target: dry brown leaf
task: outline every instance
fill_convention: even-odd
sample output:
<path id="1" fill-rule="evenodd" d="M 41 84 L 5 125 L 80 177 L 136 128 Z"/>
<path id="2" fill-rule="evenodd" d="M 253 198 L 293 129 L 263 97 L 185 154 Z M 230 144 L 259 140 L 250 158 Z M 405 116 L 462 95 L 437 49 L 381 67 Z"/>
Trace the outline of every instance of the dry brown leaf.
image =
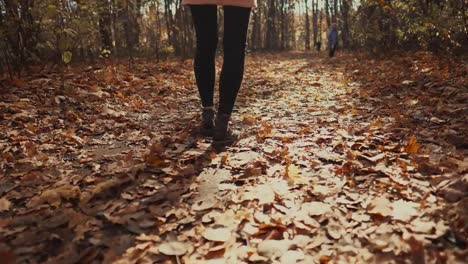
<path id="1" fill-rule="evenodd" d="M 258 223 L 263 224 L 270 224 L 271 222 L 271 217 L 268 215 L 260 211 L 256 211 L 253 216 L 253 217 Z"/>
<path id="2" fill-rule="evenodd" d="M 5 198 L 0 198 L 0 212 L 10 211 L 9 210 L 11 206 L 11 202 L 9 201 Z"/>
<path id="3" fill-rule="evenodd" d="M 289 192 L 289 186 L 287 181 L 283 179 L 277 178 L 273 178 L 268 182 L 271 187 L 276 194 L 280 196 L 283 196 L 288 194 Z"/>
<path id="4" fill-rule="evenodd" d="M 283 239 L 285 240 L 266 240 L 259 243 L 257 248 L 258 252 L 261 256 L 264 256 L 270 259 L 274 259 L 278 257 L 280 257 L 285 253 L 286 253 L 292 244 L 293 243 L 289 240 Z"/>
<path id="5" fill-rule="evenodd" d="M 351 217 L 354 220 L 358 222 L 365 222 L 370 221 L 370 216 L 366 214 L 354 212 Z"/>
<path id="6" fill-rule="evenodd" d="M 158 155 L 154 154 L 149 154 L 145 157 L 145 161 L 147 165 L 157 168 L 161 168 L 165 166 L 167 163 L 167 161 L 162 157 Z"/>
<path id="7" fill-rule="evenodd" d="M 259 228 L 258 227 L 253 225 L 250 223 L 246 223 L 243 228 L 242 231 L 244 233 L 250 236 L 252 236 L 258 232 L 259 232 Z"/>
<path id="8" fill-rule="evenodd" d="M 244 115 L 242 121 L 242 122 L 244 125 L 248 125 L 251 126 L 256 124 L 257 118 L 256 116 L 248 115 Z"/>
<path id="9" fill-rule="evenodd" d="M 249 163 L 257 161 L 262 159 L 262 158 L 257 152 L 251 151 L 247 151 L 243 152 L 235 153 L 229 156 L 229 165 L 235 167 L 239 168 L 244 166 L 248 164 Z"/>
<path id="10" fill-rule="evenodd" d="M 210 247 L 207 254 L 205 254 L 205 258 L 208 260 L 204 263 L 211 264 L 219 264 L 226 263 L 226 258 L 225 260 L 224 256 L 226 252 L 226 245 L 224 244 L 219 244 L 221 245 L 216 245 L 212 247 Z"/>
<path id="11" fill-rule="evenodd" d="M 374 214 L 380 215 L 384 217 L 389 216 L 392 214 L 392 210 L 391 203 L 388 199 L 383 196 L 379 196 L 381 197 L 374 198 L 371 202 L 368 207 L 369 213 Z"/>
<path id="12" fill-rule="evenodd" d="M 170 256 L 181 256 L 187 253 L 190 248 L 190 246 L 188 243 L 184 243 L 175 241 L 171 242 L 167 242 L 160 245 L 159 244 L 158 250 L 163 254 Z"/>
<path id="13" fill-rule="evenodd" d="M 331 238 L 332 237 L 334 239 L 340 239 L 343 235 L 345 231 L 344 230 L 342 226 L 338 224 L 332 223 L 334 224 L 328 224 L 327 227 L 327 231 Z"/>
<path id="14" fill-rule="evenodd" d="M 130 181 L 131 181 L 131 178 L 127 176 L 120 178 L 115 178 L 98 183 L 90 192 L 84 193 L 81 197 L 80 201 L 83 205 L 84 204 L 88 202 L 95 197 L 101 195 L 106 192 L 121 185 Z"/>
<path id="15" fill-rule="evenodd" d="M 402 200 L 398 200 L 392 203 L 392 205 L 393 209 L 391 214 L 393 218 L 393 219 L 402 221 L 407 222 L 414 216 L 418 215 L 419 214 L 418 207 L 419 209 L 419 204 L 414 202 L 410 202 Z"/>
<path id="16" fill-rule="evenodd" d="M 342 159 L 340 155 L 331 151 L 330 151 L 326 149 L 322 149 L 316 152 L 315 151 L 315 155 L 320 159 L 322 159 L 328 161 L 332 161 L 334 162 L 339 161 Z"/>
<path id="17" fill-rule="evenodd" d="M 305 256 L 304 252 L 297 250 L 289 250 L 283 254 L 280 259 L 280 263 L 283 264 L 292 264 L 304 259 L 305 257 Z"/>
<path id="18" fill-rule="evenodd" d="M 384 159 L 386 156 L 386 154 L 385 153 L 381 153 L 379 154 L 378 154 L 374 156 L 370 157 L 366 155 L 360 155 L 360 157 L 364 158 L 364 159 L 373 163 L 377 163 Z"/>
<path id="19" fill-rule="evenodd" d="M 32 207 L 37 206 L 44 203 L 48 203 L 54 206 L 60 206 L 62 199 L 66 200 L 74 198 L 81 198 L 81 193 L 79 187 L 69 185 L 65 185 L 54 189 L 45 190 L 40 196 L 33 197 L 27 204 L 27 207 Z"/>
<path id="20" fill-rule="evenodd" d="M 192 206 L 192 210 L 197 211 L 202 211 L 215 207 L 217 203 L 217 199 L 213 197 L 208 197 L 210 198 L 200 200 L 193 204 Z"/>
<path id="21" fill-rule="evenodd" d="M 203 232 L 202 236 L 206 239 L 210 241 L 223 242 L 224 242 L 228 241 L 231 237 L 231 229 L 227 227 L 212 227 L 214 228 L 209 228 Z"/>
<path id="22" fill-rule="evenodd" d="M 331 212 L 331 206 L 328 204 L 321 202 L 308 202 L 310 203 L 306 203 L 302 204 L 301 209 L 303 211 L 307 212 L 308 215 L 313 216 L 318 216 L 326 214 Z"/>
<path id="23" fill-rule="evenodd" d="M 420 146 L 417 142 L 416 136 L 414 135 L 413 135 L 408 142 L 404 148 L 404 151 L 408 153 L 418 153 L 420 148 Z"/>
<path id="24" fill-rule="evenodd" d="M 246 192 L 241 196 L 241 200 L 258 200 L 260 205 L 273 203 L 275 199 L 275 193 L 274 191 L 269 185 L 265 184 L 261 184 L 259 185 L 253 186 L 246 188 Z"/>
<path id="25" fill-rule="evenodd" d="M 383 122 L 382 121 L 380 116 L 378 116 L 377 119 L 372 122 L 369 127 L 371 128 L 369 129 L 377 129 L 381 127 Z"/>
<path id="26" fill-rule="evenodd" d="M 312 240 L 312 242 L 307 245 L 305 249 L 313 249 L 317 247 L 323 245 L 321 244 L 331 243 L 330 239 L 329 239 L 324 235 L 320 235 L 316 237 Z"/>
<path id="27" fill-rule="evenodd" d="M 433 221 L 425 221 L 419 218 L 416 218 L 416 219 L 412 221 L 409 227 L 413 232 L 420 233 L 432 233 L 432 232 L 436 227 L 436 223 Z"/>

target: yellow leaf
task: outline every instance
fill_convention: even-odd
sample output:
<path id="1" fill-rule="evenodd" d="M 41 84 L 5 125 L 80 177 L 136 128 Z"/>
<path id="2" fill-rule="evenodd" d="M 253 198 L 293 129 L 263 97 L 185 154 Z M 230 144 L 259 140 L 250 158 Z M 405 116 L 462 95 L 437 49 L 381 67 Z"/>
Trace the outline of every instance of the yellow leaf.
<path id="1" fill-rule="evenodd" d="M 299 167 L 295 165 L 290 164 L 285 167 L 285 175 L 288 179 L 288 183 L 291 184 L 303 184 L 307 182 L 305 180 L 300 173 L 299 168 Z"/>
<path id="2" fill-rule="evenodd" d="M 382 126 L 382 121 L 380 116 L 378 116 L 377 119 L 370 124 L 370 129 L 374 129 L 379 128 Z"/>
<path id="3" fill-rule="evenodd" d="M 417 136 L 413 135 L 408 142 L 404 149 L 405 152 L 410 153 L 418 153 L 420 148 L 420 146 L 417 142 L 416 137 Z"/>
<path id="4" fill-rule="evenodd" d="M 250 211 L 246 209 L 242 210 L 241 210 L 236 213 L 235 218 L 236 220 L 240 220 L 249 219 L 250 217 Z"/>
<path id="5" fill-rule="evenodd" d="M 72 53 L 68 51 L 66 51 L 62 53 L 62 59 L 65 64 L 69 64 L 71 62 L 72 58 Z"/>

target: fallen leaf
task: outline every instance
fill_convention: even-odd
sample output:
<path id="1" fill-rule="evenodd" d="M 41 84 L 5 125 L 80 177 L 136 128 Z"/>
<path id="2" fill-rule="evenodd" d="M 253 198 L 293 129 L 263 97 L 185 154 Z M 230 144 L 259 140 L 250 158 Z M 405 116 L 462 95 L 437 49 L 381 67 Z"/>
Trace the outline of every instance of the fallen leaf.
<path id="1" fill-rule="evenodd" d="M 354 212 L 351 217 L 354 220 L 358 222 L 366 222 L 370 220 L 370 216 L 366 214 Z"/>
<path id="2" fill-rule="evenodd" d="M 321 202 L 308 202 L 310 203 L 306 203 L 302 204 L 301 209 L 301 210 L 306 212 L 311 216 L 318 216 L 323 215 L 327 213 L 331 212 L 331 206 L 328 204 Z"/>
<path id="3" fill-rule="evenodd" d="M 126 175 L 125 176 L 120 178 L 118 177 L 107 180 L 99 183 L 89 192 L 84 193 L 81 196 L 80 203 L 85 204 L 95 197 L 99 196 L 103 194 L 128 182 L 132 179 Z"/>
<path id="4" fill-rule="evenodd" d="M 258 184 L 260 185 L 253 186 L 246 188 L 246 192 L 241 196 L 241 200 L 245 201 L 246 200 L 258 200 L 260 205 L 273 203 L 275 199 L 275 193 L 273 189 L 269 185 L 265 184 Z"/>
<path id="5" fill-rule="evenodd" d="M 380 215 L 384 217 L 389 216 L 392 214 L 392 210 L 391 203 L 388 199 L 382 196 L 375 198 L 371 201 L 371 202 L 368 207 L 369 213 L 374 214 Z"/>
<path id="6" fill-rule="evenodd" d="M 190 247 L 188 243 L 184 243 L 175 241 L 171 242 L 167 242 L 160 245 L 159 246 L 158 251 L 166 255 L 173 256 L 181 256 L 187 253 Z"/>
<path id="7" fill-rule="evenodd" d="M 233 155 L 229 156 L 229 160 L 228 162 L 231 166 L 239 168 L 244 166 L 251 162 L 254 162 L 262 159 L 261 155 L 256 152 L 252 151 L 246 151 L 244 152 L 234 153 Z"/>
<path id="8" fill-rule="evenodd" d="M 283 239 L 285 240 L 266 240 L 259 243 L 257 249 L 258 247 L 258 253 L 262 256 L 264 256 L 270 259 L 273 259 L 277 257 L 281 257 L 283 254 L 287 252 L 289 248 L 292 244 L 293 243 L 289 240 Z"/>
<path id="9" fill-rule="evenodd" d="M 242 123 L 245 125 L 247 125 L 251 126 L 256 124 L 256 122 L 257 118 L 254 116 L 250 115 L 246 115 L 244 117 L 243 115 Z"/>
<path id="10" fill-rule="evenodd" d="M 413 135 L 408 142 L 404 148 L 404 151 L 408 153 L 418 153 L 420 148 L 419 143 L 418 145 L 416 137 L 417 136 Z"/>
<path id="11" fill-rule="evenodd" d="M 393 210 L 392 211 L 392 215 L 393 219 L 402 221 L 406 222 L 408 221 L 414 216 L 418 215 L 419 213 L 417 209 L 419 208 L 419 204 L 418 203 L 410 202 L 402 200 L 398 200 L 392 203 Z"/>
<path id="12" fill-rule="evenodd" d="M 344 231 L 342 226 L 338 224 L 328 224 L 327 227 L 327 231 L 330 236 L 335 239 L 340 239 L 342 236 Z"/>
<path id="13" fill-rule="evenodd" d="M 206 239 L 210 241 L 224 242 L 228 241 L 231 237 L 231 229 L 226 227 L 219 227 L 213 228 L 215 227 L 211 228 L 210 228 L 204 231 L 202 236 Z"/>
<path id="14" fill-rule="evenodd" d="M 49 189 L 42 192 L 40 196 L 33 197 L 27 204 L 27 207 L 32 207 L 37 206 L 44 203 L 48 203 L 52 205 L 58 207 L 61 203 L 62 199 L 66 200 L 74 198 L 81 198 L 81 193 L 79 187 L 69 185 L 65 185 L 54 189 Z"/>
<path id="15" fill-rule="evenodd" d="M 9 201 L 5 198 L 0 198 L 0 212 L 4 212 L 9 210 L 11 206 L 11 202 Z"/>
<path id="16" fill-rule="evenodd" d="M 379 162 L 385 158 L 386 154 L 384 153 L 380 153 L 380 154 L 370 157 L 366 155 L 360 155 L 360 157 L 364 158 L 364 159 L 373 163 L 374 163 L 374 164 Z"/>
<path id="17" fill-rule="evenodd" d="M 409 227 L 413 232 L 420 233 L 432 233 L 432 232 L 436 227 L 436 223 L 433 221 L 425 221 L 421 219 L 417 218 L 411 222 L 411 223 Z"/>
<path id="18" fill-rule="evenodd" d="M 290 164 L 285 167 L 285 175 L 288 180 L 288 182 L 290 185 L 299 184 L 303 184 L 307 183 L 306 179 L 300 174 L 299 167 L 295 165 Z"/>
<path id="19" fill-rule="evenodd" d="M 283 264 L 292 264 L 304 259 L 305 257 L 305 256 L 304 252 L 296 250 L 289 250 L 283 254 L 280 259 L 280 263 Z"/>

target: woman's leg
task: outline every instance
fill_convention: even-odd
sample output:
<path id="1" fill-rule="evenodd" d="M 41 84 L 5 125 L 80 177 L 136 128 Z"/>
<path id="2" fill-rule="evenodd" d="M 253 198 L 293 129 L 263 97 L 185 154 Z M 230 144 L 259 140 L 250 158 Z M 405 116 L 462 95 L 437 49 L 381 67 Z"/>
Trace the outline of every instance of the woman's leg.
<path id="1" fill-rule="evenodd" d="M 247 8 L 230 6 L 224 6 L 224 40 L 223 38 L 224 60 L 220 80 L 220 97 L 219 101 L 218 114 L 223 114 L 230 115 L 233 109 L 238 92 L 240 88 L 243 76 L 246 43 L 246 39 L 251 9 Z"/>
<path id="2" fill-rule="evenodd" d="M 196 53 L 194 63 L 194 69 L 197 85 L 202 102 L 203 107 L 212 107 L 213 105 L 214 88 L 215 80 L 215 58 L 218 39 L 217 16 L 217 5 L 191 5 L 190 7 L 196 34 Z"/>
<path id="3" fill-rule="evenodd" d="M 228 129 L 228 124 L 241 83 L 243 79 L 246 38 L 251 8 L 247 8 L 228 6 L 224 6 L 224 37 L 223 41 L 224 59 L 220 80 L 220 96 L 218 109 L 213 136 L 213 146 L 215 150 L 219 151 L 226 146 L 233 144 L 238 139 L 238 135 Z"/>

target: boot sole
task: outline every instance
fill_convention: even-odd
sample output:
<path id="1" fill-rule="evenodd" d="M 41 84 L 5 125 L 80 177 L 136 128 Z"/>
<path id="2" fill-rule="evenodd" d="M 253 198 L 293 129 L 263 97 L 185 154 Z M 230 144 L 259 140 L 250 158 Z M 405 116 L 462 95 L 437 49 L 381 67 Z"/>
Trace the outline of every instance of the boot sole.
<path id="1" fill-rule="evenodd" d="M 230 140 L 214 141 L 212 142 L 212 146 L 215 150 L 219 152 L 223 150 L 227 147 L 231 146 L 237 142 L 237 139 L 228 139 Z"/>

